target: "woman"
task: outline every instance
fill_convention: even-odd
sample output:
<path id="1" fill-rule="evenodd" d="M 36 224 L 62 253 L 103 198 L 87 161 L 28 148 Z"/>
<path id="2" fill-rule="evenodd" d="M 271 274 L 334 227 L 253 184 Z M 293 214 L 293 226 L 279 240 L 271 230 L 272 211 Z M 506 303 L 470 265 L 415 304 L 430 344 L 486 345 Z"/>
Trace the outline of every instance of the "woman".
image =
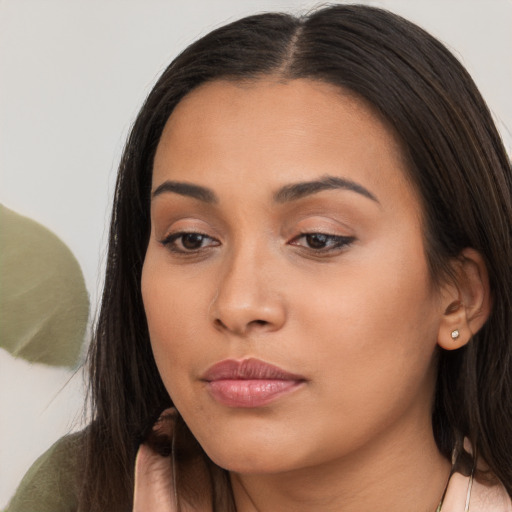
<path id="1" fill-rule="evenodd" d="M 85 470 L 80 478 L 78 510 L 355 511 L 380 509 L 399 511 L 512 510 L 511 397 L 511 168 L 490 115 L 469 75 L 442 45 L 419 28 L 391 13 L 365 6 L 341 5 L 320 10 L 302 18 L 272 13 L 246 18 L 207 34 L 173 61 L 151 92 L 134 125 L 121 162 L 113 212 L 105 290 L 90 359 L 94 419 L 85 436 Z"/>

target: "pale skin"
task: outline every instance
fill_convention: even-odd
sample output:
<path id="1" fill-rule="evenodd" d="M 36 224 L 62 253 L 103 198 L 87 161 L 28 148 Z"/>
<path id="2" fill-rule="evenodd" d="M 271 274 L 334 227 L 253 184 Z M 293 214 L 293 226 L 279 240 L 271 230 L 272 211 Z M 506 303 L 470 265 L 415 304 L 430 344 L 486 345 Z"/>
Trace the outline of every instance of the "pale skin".
<path id="1" fill-rule="evenodd" d="M 451 465 L 437 450 L 431 427 L 431 411 L 435 380 L 437 347 L 458 349 L 484 324 L 491 305 L 485 267 L 479 254 L 468 248 L 453 265 L 458 281 L 435 287 L 426 262 L 420 200 L 409 180 L 401 151 L 390 128 L 361 100 L 331 85 L 302 79 L 284 82 L 270 77 L 244 84 L 220 81 L 201 86 L 182 100 L 168 120 L 156 152 L 152 184 L 151 233 L 143 269 L 142 291 L 154 356 L 166 388 L 187 425 L 212 460 L 229 471 L 238 512 L 283 512 L 287 511 L 356 512 L 380 510 L 434 512 L 446 484 Z M 305 377 L 296 390 L 262 407 L 244 409 L 221 404 L 209 394 L 200 376 L 217 361 L 254 357 Z M 172 477 L 167 460 L 142 447 L 136 466 L 135 510 L 173 511 Z M 299 194 L 289 193 L 292 185 L 319 181 L 321 185 Z M 455 328 L 461 333 L 455 341 L 450 334 Z M 152 501 L 157 494 L 168 498 Z"/>

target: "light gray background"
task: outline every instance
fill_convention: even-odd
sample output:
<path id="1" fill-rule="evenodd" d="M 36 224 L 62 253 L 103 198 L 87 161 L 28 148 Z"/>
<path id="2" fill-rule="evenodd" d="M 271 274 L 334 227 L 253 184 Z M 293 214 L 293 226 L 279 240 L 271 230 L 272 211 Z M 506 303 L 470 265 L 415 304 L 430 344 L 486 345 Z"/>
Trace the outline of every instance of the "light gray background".
<path id="1" fill-rule="evenodd" d="M 317 2 L 291 0 L 0 0 L 0 203 L 37 220 L 51 229 L 71 248 L 82 266 L 94 309 L 100 287 L 110 203 L 117 164 L 127 132 L 141 103 L 159 74 L 174 56 L 197 37 L 226 22 L 254 12 L 273 10 L 302 11 L 321 4 Z M 65 432 L 80 425 L 80 409 L 83 398 L 81 375 L 77 375 L 66 385 L 72 375 L 69 371 L 29 365 L 0 350 L 0 508 L 5 506 L 17 483 L 34 458 Z M 512 121 L 512 0 L 381 0 L 361 2 L 390 9 L 418 23 L 447 44 L 461 59 L 475 79 L 495 116 L 510 154 Z"/>

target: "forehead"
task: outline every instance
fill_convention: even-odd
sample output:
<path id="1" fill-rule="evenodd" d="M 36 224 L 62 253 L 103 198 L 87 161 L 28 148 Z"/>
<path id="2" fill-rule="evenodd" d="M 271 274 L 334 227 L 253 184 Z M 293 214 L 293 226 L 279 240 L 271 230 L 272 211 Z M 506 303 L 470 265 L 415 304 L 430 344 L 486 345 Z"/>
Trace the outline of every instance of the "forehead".
<path id="1" fill-rule="evenodd" d="M 154 160 L 153 188 L 166 179 L 176 179 L 195 182 L 218 188 L 236 182 L 247 187 L 253 184 L 262 187 L 278 186 L 291 182 L 313 179 L 325 174 L 333 174 L 360 182 L 371 187 L 390 186 L 404 187 L 406 179 L 406 168 L 399 143 L 390 127 L 360 98 L 331 84 L 305 79 L 283 81 L 264 79 L 247 82 L 217 81 L 205 84 L 194 90 L 178 104 L 165 126 Z"/>

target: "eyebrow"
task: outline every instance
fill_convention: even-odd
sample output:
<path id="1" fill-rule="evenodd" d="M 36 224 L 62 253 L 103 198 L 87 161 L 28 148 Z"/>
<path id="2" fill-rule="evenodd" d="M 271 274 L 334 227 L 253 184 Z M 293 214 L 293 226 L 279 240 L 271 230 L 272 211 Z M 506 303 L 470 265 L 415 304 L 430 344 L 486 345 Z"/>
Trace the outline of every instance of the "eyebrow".
<path id="1" fill-rule="evenodd" d="M 164 193 L 169 192 L 175 193 L 184 196 L 191 197 L 210 204 L 218 203 L 218 198 L 214 192 L 210 189 L 205 187 L 189 183 L 183 182 L 171 181 L 167 180 L 157 187 L 151 196 L 154 198 Z"/>
<path id="2" fill-rule="evenodd" d="M 283 203 L 296 200 L 322 191 L 339 189 L 348 190 L 359 194 L 380 204 L 376 196 L 363 186 L 353 181 L 343 178 L 327 175 L 317 180 L 296 183 L 285 186 L 278 190 L 274 196 L 274 201 L 278 203 Z"/>
<path id="3" fill-rule="evenodd" d="M 322 191 L 339 189 L 352 191 L 361 195 L 379 204 L 377 197 L 364 187 L 356 182 L 343 178 L 327 175 L 317 180 L 295 183 L 281 187 L 273 196 L 274 202 L 280 203 L 284 203 L 297 200 Z M 209 204 L 215 204 L 219 202 L 218 197 L 212 189 L 186 182 L 171 181 L 167 180 L 158 186 L 152 194 L 153 199 L 154 198 L 164 193 L 175 193 L 180 195 L 194 198 Z"/>

